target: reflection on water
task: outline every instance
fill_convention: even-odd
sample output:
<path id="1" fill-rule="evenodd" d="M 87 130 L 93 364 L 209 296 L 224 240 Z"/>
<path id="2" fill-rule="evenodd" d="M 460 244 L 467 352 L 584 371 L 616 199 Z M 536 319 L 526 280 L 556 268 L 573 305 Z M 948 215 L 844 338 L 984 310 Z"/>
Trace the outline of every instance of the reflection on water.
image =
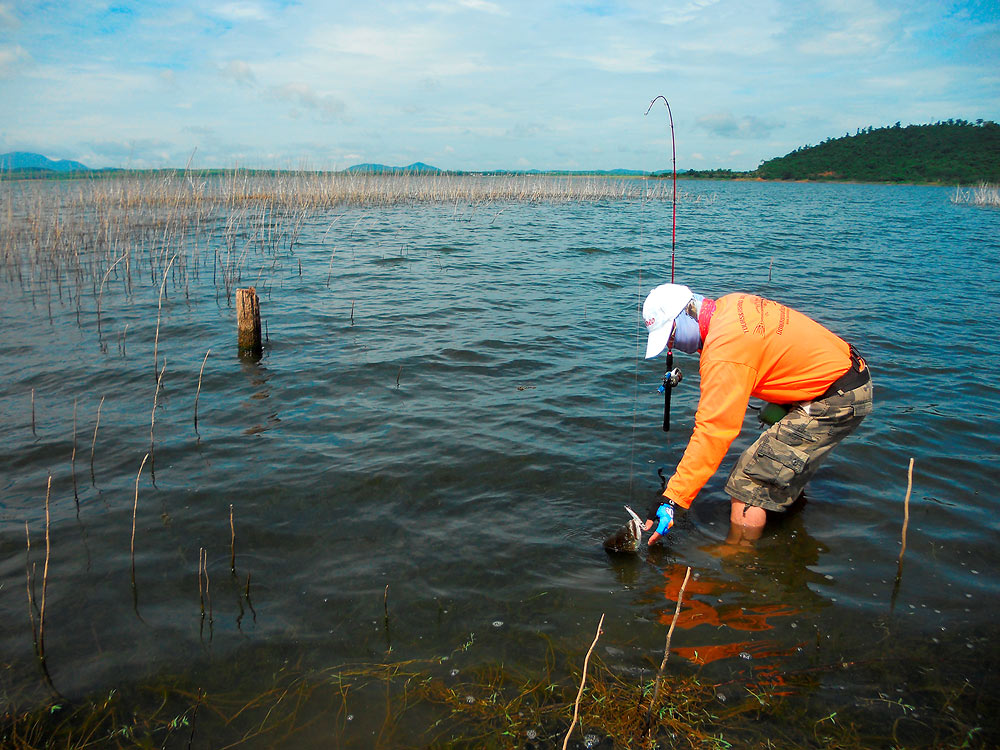
<path id="1" fill-rule="evenodd" d="M 278 426 L 281 421 L 276 412 L 268 412 L 264 404 L 256 404 L 252 402 L 265 402 L 271 396 L 268 382 L 272 375 L 265 366 L 260 364 L 261 356 L 241 351 L 240 356 L 241 369 L 247 379 L 253 392 L 249 396 L 249 400 L 240 406 L 247 416 L 253 416 L 261 421 L 244 429 L 243 434 L 248 435 L 256 435 Z"/>
<path id="2" fill-rule="evenodd" d="M 696 665 L 703 665 L 727 659 L 742 659 L 750 672 L 748 683 L 755 687 L 764 687 L 773 695 L 789 695 L 783 688 L 784 659 L 794 653 L 799 645 L 785 646 L 779 638 L 751 638 L 718 643 L 721 638 L 740 638 L 745 633 L 760 633 L 775 629 L 775 619 L 800 616 L 804 610 L 789 605 L 726 601 L 735 593 L 745 600 L 743 581 L 697 573 L 687 585 L 683 602 L 676 624 L 677 628 L 696 631 L 683 641 L 686 645 L 673 648 L 673 652 Z M 664 595 L 667 600 L 675 602 L 687 570 L 687 566 L 675 565 L 664 572 L 665 584 Z M 661 624 L 669 626 L 673 619 L 673 610 L 663 612 L 660 617 Z M 710 628 L 705 642 L 698 644 L 698 628 Z"/>

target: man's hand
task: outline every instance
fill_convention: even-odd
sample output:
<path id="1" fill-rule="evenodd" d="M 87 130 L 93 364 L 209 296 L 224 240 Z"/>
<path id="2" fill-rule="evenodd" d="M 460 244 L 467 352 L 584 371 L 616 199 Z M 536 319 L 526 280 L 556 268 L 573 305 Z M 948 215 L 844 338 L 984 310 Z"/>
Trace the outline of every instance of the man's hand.
<path id="1" fill-rule="evenodd" d="M 655 525 L 656 529 L 648 540 L 647 544 L 652 545 L 671 528 L 674 522 L 674 517 L 673 504 L 668 498 L 661 496 L 652 502 L 647 510 L 647 519 L 644 528 L 645 531 L 650 531 Z"/>

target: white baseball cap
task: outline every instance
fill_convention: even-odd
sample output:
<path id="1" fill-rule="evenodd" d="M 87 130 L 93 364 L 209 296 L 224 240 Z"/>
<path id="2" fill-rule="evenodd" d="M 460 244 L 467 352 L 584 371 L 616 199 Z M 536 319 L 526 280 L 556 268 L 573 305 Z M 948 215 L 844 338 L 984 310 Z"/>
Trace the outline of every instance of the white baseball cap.
<path id="1" fill-rule="evenodd" d="M 643 307 L 643 319 L 648 332 L 646 359 L 655 357 L 666 348 L 673 330 L 674 321 L 678 315 L 682 313 L 694 296 L 688 286 L 668 283 L 656 287 L 646 297 Z"/>

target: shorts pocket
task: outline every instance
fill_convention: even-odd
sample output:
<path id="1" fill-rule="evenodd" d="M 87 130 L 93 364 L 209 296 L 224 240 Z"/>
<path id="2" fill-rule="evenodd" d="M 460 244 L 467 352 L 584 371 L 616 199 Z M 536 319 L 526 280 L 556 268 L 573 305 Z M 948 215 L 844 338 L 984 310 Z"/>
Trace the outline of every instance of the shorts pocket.
<path id="1" fill-rule="evenodd" d="M 854 417 L 865 417 L 873 411 L 873 401 L 869 398 L 858 402 L 857 401 L 853 406 Z"/>
<path id="2" fill-rule="evenodd" d="M 800 419 L 798 424 L 794 422 L 784 423 L 778 425 L 777 434 L 781 439 L 782 444 L 792 445 L 811 444 L 816 442 L 818 438 L 817 431 L 808 429 Z"/>
<path id="3" fill-rule="evenodd" d="M 774 439 L 767 435 L 756 449 L 754 456 L 744 470 L 746 475 L 761 483 L 781 489 L 788 488 L 792 482 L 805 468 L 809 456 L 804 452 Z"/>

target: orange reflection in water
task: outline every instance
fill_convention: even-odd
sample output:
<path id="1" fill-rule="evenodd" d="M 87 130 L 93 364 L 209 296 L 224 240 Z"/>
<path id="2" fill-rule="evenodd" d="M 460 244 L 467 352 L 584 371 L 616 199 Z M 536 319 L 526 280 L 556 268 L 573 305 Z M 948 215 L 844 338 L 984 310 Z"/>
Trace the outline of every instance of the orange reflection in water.
<path id="1" fill-rule="evenodd" d="M 734 604 L 718 604 L 719 597 L 725 593 L 743 590 L 738 582 L 709 577 L 702 574 L 696 579 L 692 578 L 687 584 L 676 628 L 691 629 L 701 624 L 743 632 L 761 632 L 774 628 L 771 619 L 799 614 L 802 611 L 788 605 L 770 604 L 747 608 Z M 702 665 L 727 659 L 740 658 L 746 660 L 752 675 L 752 682 L 768 688 L 775 695 L 788 695 L 780 663 L 797 649 L 798 644 L 788 647 L 779 646 L 774 639 L 757 639 L 731 643 L 673 647 L 671 651 L 695 664 Z M 686 566 L 675 566 L 664 572 L 666 582 L 664 593 L 667 600 L 675 602 L 686 571 Z M 661 613 L 659 621 L 668 627 L 673 619 L 675 608 L 671 607 Z M 696 596 L 712 596 L 717 603 L 712 604 Z"/>

